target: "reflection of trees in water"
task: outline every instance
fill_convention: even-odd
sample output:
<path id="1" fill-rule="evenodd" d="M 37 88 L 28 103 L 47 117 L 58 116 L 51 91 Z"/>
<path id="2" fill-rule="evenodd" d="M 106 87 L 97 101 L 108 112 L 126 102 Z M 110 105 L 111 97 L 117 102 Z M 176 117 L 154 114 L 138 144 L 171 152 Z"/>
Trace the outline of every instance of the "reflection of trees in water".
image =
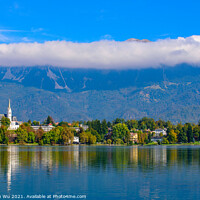
<path id="1" fill-rule="evenodd" d="M 129 169 L 133 170 L 138 168 L 139 170 L 148 171 L 165 167 L 170 167 L 176 165 L 180 167 L 187 165 L 200 165 L 200 148 L 198 147 L 194 148 L 190 147 L 189 148 L 185 147 L 168 147 L 164 146 L 160 147 L 116 147 L 80 146 L 59 147 L 17 147 L 19 146 L 10 147 L 2 146 L 0 153 L 0 169 L 2 174 L 7 174 L 11 162 L 11 160 L 15 170 L 19 167 L 25 167 L 38 168 L 45 169 L 49 175 L 54 170 L 58 170 L 58 166 L 63 166 L 67 169 L 73 169 L 86 170 L 89 168 L 93 168 L 96 170 L 109 170 L 109 168 L 113 168 L 117 170 L 125 170 Z M 9 151 L 11 147 L 12 151 Z"/>

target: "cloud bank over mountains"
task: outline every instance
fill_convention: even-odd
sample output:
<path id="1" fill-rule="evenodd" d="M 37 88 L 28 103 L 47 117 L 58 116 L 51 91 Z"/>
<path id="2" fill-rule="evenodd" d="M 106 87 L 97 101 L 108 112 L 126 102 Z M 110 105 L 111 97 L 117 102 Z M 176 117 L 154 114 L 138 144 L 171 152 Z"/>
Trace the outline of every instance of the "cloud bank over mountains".
<path id="1" fill-rule="evenodd" d="M 163 65 L 172 66 L 179 64 L 185 63 L 193 65 L 200 66 L 200 36 L 190 36 L 192 37 L 183 38 L 158 40 L 154 42 L 143 42 L 135 40 L 130 40 L 122 42 L 105 40 L 89 43 L 77 43 L 65 41 L 49 41 L 42 43 L 20 43 L 0 44 L 0 66 L 4 66 L 8 67 L 15 66 L 49 66 L 73 68 L 85 68 L 108 69 L 136 69 L 153 67 L 155 68 Z"/>

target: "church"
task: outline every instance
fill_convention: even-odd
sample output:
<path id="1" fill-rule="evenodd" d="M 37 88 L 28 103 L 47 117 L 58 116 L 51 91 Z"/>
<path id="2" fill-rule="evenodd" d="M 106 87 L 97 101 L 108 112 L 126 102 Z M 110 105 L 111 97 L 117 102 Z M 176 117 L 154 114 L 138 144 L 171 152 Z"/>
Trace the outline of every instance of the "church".
<path id="1" fill-rule="evenodd" d="M 18 122 L 16 117 L 14 116 L 12 116 L 12 112 L 11 107 L 10 100 L 9 98 L 9 102 L 7 110 L 7 114 L 0 114 L 0 119 L 1 121 L 2 117 L 6 117 L 9 118 L 10 122 L 11 122 L 9 128 L 8 126 L 8 130 L 15 130 L 19 128 L 20 123 Z"/>

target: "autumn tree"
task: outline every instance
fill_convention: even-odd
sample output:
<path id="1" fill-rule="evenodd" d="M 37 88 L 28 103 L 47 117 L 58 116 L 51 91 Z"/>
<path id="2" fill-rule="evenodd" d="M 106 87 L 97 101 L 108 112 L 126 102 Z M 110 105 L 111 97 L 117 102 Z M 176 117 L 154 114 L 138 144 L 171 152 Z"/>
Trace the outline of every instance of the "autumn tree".
<path id="1" fill-rule="evenodd" d="M 175 130 L 171 129 L 167 136 L 167 140 L 171 143 L 176 143 L 177 141 L 177 134 L 173 131 Z"/>

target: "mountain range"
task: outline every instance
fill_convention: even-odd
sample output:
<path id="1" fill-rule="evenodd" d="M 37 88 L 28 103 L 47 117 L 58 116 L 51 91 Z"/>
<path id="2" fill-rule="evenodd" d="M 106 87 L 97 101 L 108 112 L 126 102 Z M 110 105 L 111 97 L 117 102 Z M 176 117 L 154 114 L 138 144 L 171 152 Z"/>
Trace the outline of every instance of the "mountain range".
<path id="1" fill-rule="evenodd" d="M 47 66 L 43 67 L 38 66 L 34 67 L 0 67 L 0 113 L 5 113 L 7 108 L 9 97 L 11 100 L 13 115 L 17 116 L 18 120 L 27 121 L 28 119 L 42 121 L 50 114 L 56 121 L 64 121 L 102 119 L 112 120 L 118 117 L 128 119 L 138 119 L 145 116 L 157 119 L 169 120 L 175 123 L 180 122 L 197 122 L 200 118 L 200 68 L 185 64 L 172 67 L 163 66 L 159 68 L 115 70 L 79 69 L 73 69 Z"/>

